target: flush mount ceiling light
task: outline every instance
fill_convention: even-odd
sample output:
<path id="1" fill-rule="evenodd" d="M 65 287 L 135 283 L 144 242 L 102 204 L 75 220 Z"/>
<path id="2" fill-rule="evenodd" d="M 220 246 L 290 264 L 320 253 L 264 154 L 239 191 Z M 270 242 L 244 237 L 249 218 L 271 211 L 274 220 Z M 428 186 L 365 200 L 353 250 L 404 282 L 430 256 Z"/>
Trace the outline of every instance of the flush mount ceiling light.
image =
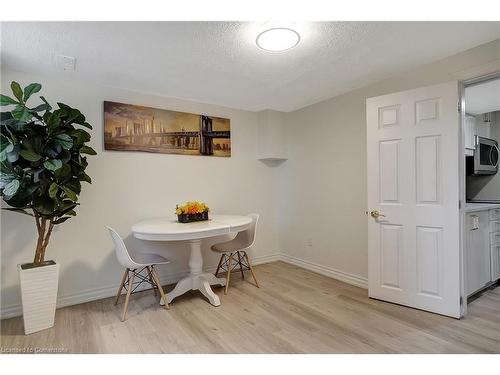
<path id="1" fill-rule="evenodd" d="M 299 43 L 300 39 L 300 35 L 295 31 L 291 29 L 287 28 L 273 28 L 265 31 L 261 33 L 257 36 L 256 43 L 261 49 L 268 51 L 275 52 L 279 52 L 284 51 L 290 49 L 294 47 Z"/>

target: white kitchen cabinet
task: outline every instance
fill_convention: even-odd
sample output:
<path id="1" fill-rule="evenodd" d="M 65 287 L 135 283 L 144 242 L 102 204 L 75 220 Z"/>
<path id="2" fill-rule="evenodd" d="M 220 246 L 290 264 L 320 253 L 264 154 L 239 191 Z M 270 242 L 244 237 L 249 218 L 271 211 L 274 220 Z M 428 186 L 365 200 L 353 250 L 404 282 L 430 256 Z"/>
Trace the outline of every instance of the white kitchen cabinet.
<path id="1" fill-rule="evenodd" d="M 497 210 L 490 210 L 489 214 L 490 220 L 490 248 L 491 270 L 491 281 L 495 281 L 500 279 L 500 210 L 496 209 Z"/>
<path id="2" fill-rule="evenodd" d="M 490 220 L 494 221 L 496 220 L 500 220 L 500 209 L 491 209 L 489 212 Z"/>
<path id="3" fill-rule="evenodd" d="M 466 155 L 471 156 L 474 154 L 475 146 L 475 141 L 474 139 L 476 131 L 475 130 L 475 120 L 474 116 L 466 115 L 464 127 L 465 137 L 464 141 L 465 151 Z"/>
<path id="4" fill-rule="evenodd" d="M 495 281 L 499 279 L 500 279 L 500 242 L 499 244 L 495 244 L 491 246 L 491 281 Z"/>
<path id="5" fill-rule="evenodd" d="M 467 271 L 466 279 L 467 291 L 467 295 L 470 295 L 487 285 L 491 280 L 491 260 L 490 237 L 490 214 L 488 210 L 466 214 L 466 222 L 468 234 L 467 237 L 467 263 L 466 267 Z"/>
<path id="6" fill-rule="evenodd" d="M 476 135 L 487 138 L 491 138 L 491 123 L 483 121 L 482 116 L 475 117 L 470 115 L 466 115 L 465 119 L 464 130 L 464 141 L 465 155 L 469 156 L 473 156 L 476 145 L 475 144 L 475 137 Z"/>

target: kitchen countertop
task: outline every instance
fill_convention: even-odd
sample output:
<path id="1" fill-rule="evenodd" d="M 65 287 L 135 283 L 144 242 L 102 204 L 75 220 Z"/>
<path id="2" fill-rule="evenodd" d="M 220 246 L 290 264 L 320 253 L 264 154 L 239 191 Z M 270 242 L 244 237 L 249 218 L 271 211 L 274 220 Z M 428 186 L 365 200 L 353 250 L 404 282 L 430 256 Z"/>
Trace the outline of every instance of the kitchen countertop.
<path id="1" fill-rule="evenodd" d="M 492 209 L 500 209 L 500 203 L 483 203 L 467 202 L 464 208 L 465 212 L 471 212 L 482 211 Z"/>

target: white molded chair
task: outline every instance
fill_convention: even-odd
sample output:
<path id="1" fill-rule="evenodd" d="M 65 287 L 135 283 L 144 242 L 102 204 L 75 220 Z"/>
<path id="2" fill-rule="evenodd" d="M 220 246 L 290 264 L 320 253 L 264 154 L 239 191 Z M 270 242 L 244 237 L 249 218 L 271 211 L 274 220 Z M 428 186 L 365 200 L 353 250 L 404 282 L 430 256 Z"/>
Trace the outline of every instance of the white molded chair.
<path id="1" fill-rule="evenodd" d="M 257 223 L 259 218 L 259 214 L 249 214 L 248 216 L 252 218 L 251 226 L 246 230 L 238 233 L 234 239 L 230 241 L 214 245 L 211 247 L 212 251 L 221 253 L 221 255 L 215 275 L 217 277 L 220 270 L 226 271 L 226 284 L 224 293 L 227 294 L 229 286 L 231 271 L 239 266 L 242 278 L 244 280 L 244 270 L 250 270 L 256 286 L 260 289 L 260 287 L 249 259 L 246 251 L 254 245 L 257 226 Z"/>
<path id="2" fill-rule="evenodd" d="M 123 288 L 127 291 L 123 313 L 122 321 L 126 321 L 129 300 L 131 294 L 144 282 L 151 284 L 156 297 L 156 290 L 158 290 L 165 304 L 165 308 L 169 310 L 169 306 L 157 273 L 154 267 L 157 265 L 168 264 L 169 260 L 157 254 L 145 253 L 133 253 L 133 260 L 123 240 L 117 232 L 112 228 L 106 227 L 109 231 L 113 241 L 116 255 L 120 264 L 126 268 L 121 281 L 115 300 L 115 306 L 118 302 Z M 140 280 L 134 283 L 135 278 Z M 145 275 L 140 274 L 145 270 Z"/>

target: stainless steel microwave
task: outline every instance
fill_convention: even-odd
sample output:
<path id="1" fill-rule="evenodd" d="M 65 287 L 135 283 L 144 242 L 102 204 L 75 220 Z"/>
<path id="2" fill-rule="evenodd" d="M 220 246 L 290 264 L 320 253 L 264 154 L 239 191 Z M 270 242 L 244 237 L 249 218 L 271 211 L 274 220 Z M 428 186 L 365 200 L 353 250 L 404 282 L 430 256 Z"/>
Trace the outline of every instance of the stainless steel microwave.
<path id="1" fill-rule="evenodd" d="M 498 173 L 499 159 L 499 151 L 498 142 L 492 139 L 481 137 L 476 135 L 475 138 L 474 165 L 474 175 L 490 175 Z"/>

